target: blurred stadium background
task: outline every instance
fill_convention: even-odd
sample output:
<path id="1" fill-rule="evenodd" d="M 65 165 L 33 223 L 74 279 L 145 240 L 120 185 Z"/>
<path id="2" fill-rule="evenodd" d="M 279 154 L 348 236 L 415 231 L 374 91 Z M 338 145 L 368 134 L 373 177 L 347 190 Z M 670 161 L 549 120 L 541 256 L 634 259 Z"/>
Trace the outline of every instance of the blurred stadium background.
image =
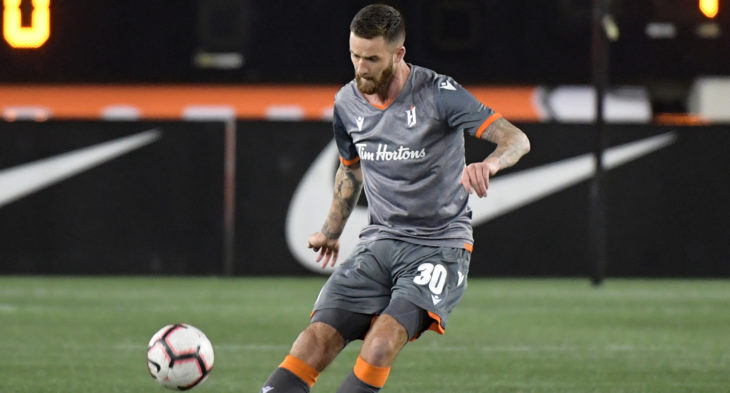
<path id="1" fill-rule="evenodd" d="M 0 369 L 12 370 L 13 378 L 0 378 L 0 392 L 79 391 L 152 391 L 155 387 L 136 364 L 149 335 L 166 323 L 184 320 L 202 328 L 221 349 L 220 369 L 202 391 L 254 390 L 280 358 L 299 329 L 324 277 L 306 248 L 306 235 L 320 227 L 329 203 L 331 178 L 336 165 L 330 123 L 334 93 L 353 77 L 346 40 L 350 19 L 366 1 L 198 0 L 169 1 L 3 0 L 3 39 L 0 45 L 0 314 L 0 350 L 19 357 L 0 357 Z M 461 391 L 730 392 L 730 281 L 730 3 L 706 0 L 404 0 L 387 2 L 402 10 L 407 22 L 406 60 L 454 77 L 481 100 L 521 127 L 532 140 L 532 152 L 516 167 L 497 176 L 486 201 L 475 201 L 475 248 L 471 262 L 472 293 L 444 341 L 427 337 L 420 350 L 440 352 L 453 367 L 451 380 L 425 379 L 418 391 L 444 392 L 462 383 Z M 467 138 L 467 160 L 482 159 L 492 147 Z M 353 219 L 342 241 L 345 251 L 354 244 L 359 222 Z M 390 391 L 410 391 L 412 380 L 401 374 Z M 421 351 L 402 361 L 416 373 Z M 99 370 L 109 352 L 119 352 L 119 359 Z M 335 390 L 337 376 L 322 385 Z M 296 309 L 287 299 L 302 301 Z"/>

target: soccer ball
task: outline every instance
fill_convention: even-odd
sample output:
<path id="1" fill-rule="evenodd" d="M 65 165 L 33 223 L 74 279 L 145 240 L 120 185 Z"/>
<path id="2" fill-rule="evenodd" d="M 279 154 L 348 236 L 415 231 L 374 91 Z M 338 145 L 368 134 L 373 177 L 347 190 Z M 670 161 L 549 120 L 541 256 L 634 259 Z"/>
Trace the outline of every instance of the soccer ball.
<path id="1" fill-rule="evenodd" d="M 152 336 L 147 349 L 147 362 L 149 371 L 153 378 L 163 386 L 170 389 L 187 390 L 201 383 L 207 378 L 213 367 L 214 361 L 214 354 L 212 344 L 202 331 L 188 324 L 172 324 L 163 327 Z"/>

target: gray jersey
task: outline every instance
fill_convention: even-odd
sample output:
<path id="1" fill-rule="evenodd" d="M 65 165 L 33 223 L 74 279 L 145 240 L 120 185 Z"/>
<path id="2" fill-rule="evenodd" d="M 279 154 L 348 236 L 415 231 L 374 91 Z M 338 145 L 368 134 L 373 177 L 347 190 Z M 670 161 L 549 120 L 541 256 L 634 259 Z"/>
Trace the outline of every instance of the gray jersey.
<path id="1" fill-rule="evenodd" d="M 369 103 L 358 90 L 354 80 L 342 88 L 335 96 L 333 127 L 341 161 L 347 165 L 360 161 L 364 180 L 364 188 L 368 203 L 369 223 L 360 233 L 361 242 L 380 239 L 397 239 L 412 243 L 432 246 L 469 248 L 473 242 L 471 224 L 471 211 L 468 205 L 468 194 L 459 182 L 465 165 L 464 150 L 464 132 L 477 137 L 498 115 L 481 103 L 451 78 L 411 64 L 411 72 L 401 92 L 387 107 L 379 108 Z"/>

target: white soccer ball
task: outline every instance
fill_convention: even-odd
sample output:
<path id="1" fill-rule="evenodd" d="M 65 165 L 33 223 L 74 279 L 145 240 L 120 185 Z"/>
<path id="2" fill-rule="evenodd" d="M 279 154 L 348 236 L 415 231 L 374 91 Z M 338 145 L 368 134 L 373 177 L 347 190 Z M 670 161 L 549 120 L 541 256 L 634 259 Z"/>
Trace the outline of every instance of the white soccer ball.
<path id="1" fill-rule="evenodd" d="M 147 362 L 150 373 L 155 380 L 166 388 L 180 390 L 187 390 L 201 383 L 207 378 L 213 367 L 214 361 L 214 351 L 211 343 L 204 333 L 191 325 L 183 324 L 172 324 L 163 327 L 152 336 L 147 349 Z"/>

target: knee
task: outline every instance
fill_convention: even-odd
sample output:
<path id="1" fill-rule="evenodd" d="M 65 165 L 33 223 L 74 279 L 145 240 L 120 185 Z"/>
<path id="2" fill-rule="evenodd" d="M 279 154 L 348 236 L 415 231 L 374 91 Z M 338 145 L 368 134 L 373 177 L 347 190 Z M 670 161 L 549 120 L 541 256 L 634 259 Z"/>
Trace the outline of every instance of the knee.
<path id="1" fill-rule="evenodd" d="M 391 317 L 387 315 L 382 315 L 376 324 L 367 335 L 360 354 L 365 361 L 374 366 L 383 367 L 389 367 L 393 362 L 400 351 L 407 342 L 408 336 L 406 329 Z M 381 323 L 381 319 L 391 319 Z"/>
<path id="2" fill-rule="evenodd" d="M 343 339 L 340 333 L 334 328 L 328 324 L 320 322 L 314 322 L 309 325 L 300 335 L 303 339 L 311 342 L 321 348 L 337 348 L 342 346 Z"/>
<path id="3" fill-rule="evenodd" d="M 336 356 L 344 347 L 344 340 L 340 334 L 332 327 L 324 323 L 315 322 L 311 324 L 303 331 L 299 335 L 294 343 L 290 352 L 290 354 L 300 359 L 319 371 L 321 371 L 329 365 Z"/>
<path id="4" fill-rule="evenodd" d="M 399 351 L 402 345 L 391 337 L 384 335 L 376 337 L 373 337 L 369 340 L 367 345 L 363 345 L 361 352 L 361 357 L 366 361 L 374 366 L 383 367 L 390 366 L 390 365 Z"/>

